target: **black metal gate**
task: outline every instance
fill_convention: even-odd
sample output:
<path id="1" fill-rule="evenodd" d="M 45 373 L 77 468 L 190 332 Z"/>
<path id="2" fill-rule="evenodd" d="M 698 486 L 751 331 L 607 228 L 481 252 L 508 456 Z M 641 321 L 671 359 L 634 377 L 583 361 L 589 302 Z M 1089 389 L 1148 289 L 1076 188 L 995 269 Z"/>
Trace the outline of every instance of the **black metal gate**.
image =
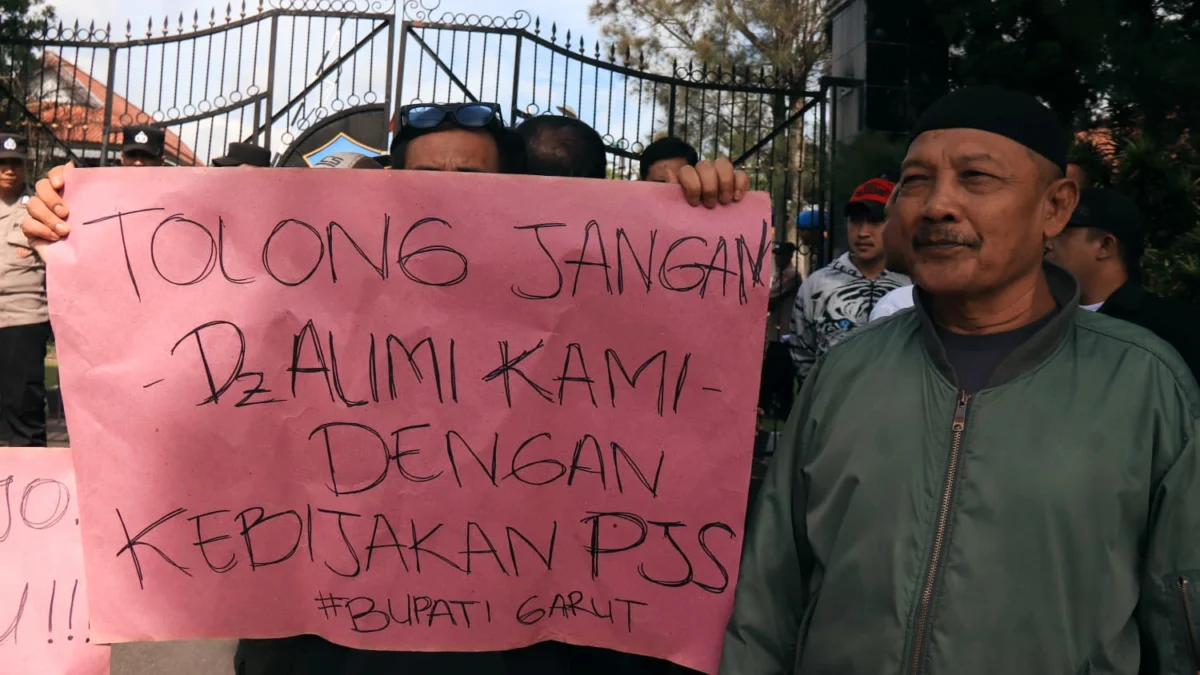
<path id="1" fill-rule="evenodd" d="M 0 45 L 0 125 L 30 135 L 36 173 L 70 158 L 82 166 L 114 163 L 122 125 L 151 123 L 166 129 L 169 164 L 202 166 L 224 152 L 227 142 L 253 141 L 280 155 L 321 121 L 359 108 L 375 113 L 380 126 L 388 127 L 398 107 L 409 102 L 486 100 L 503 104 L 510 125 L 544 112 L 576 116 L 598 129 L 608 146 L 612 178 L 636 177 L 640 152 L 651 140 L 667 134 L 689 141 L 704 157 L 729 156 L 751 175 L 755 188 L 771 191 L 777 236 L 784 239 L 802 211 L 811 210 L 820 228 L 805 240 L 820 258 L 827 259 L 830 137 L 826 132 L 827 109 L 836 106 L 838 97 L 828 94 L 845 83 L 824 78 L 814 87 L 766 69 L 728 69 L 634 54 L 592 42 L 522 12 L 506 17 L 440 11 L 440 0 L 406 0 L 401 8 L 373 0 L 256 0 L 239 5 L 147 22 L 145 28 L 47 25 L 19 44 Z"/>
<path id="2" fill-rule="evenodd" d="M 394 7 L 369 0 L 269 0 L 250 7 L 242 0 L 239 7 L 228 3 L 224 9 L 148 22 L 142 31 L 128 22 L 122 27 L 45 25 L 22 44 L 0 45 L 0 119 L 7 128 L 18 128 L 30 135 L 36 170 L 70 159 L 82 165 L 106 165 L 116 160 L 121 126 L 137 123 L 154 124 L 167 130 L 167 162 L 178 165 L 203 165 L 224 152 L 228 142 L 242 140 L 256 143 L 278 153 L 319 120 L 355 105 L 376 105 L 391 109 L 395 28 Z"/>
<path id="3" fill-rule="evenodd" d="M 679 137 L 697 148 L 703 158 L 727 156 L 750 174 L 755 188 L 771 192 L 777 236 L 783 239 L 801 211 L 813 209 L 816 223 L 827 223 L 826 204 L 831 188 L 824 179 L 827 161 L 826 102 L 837 103 L 828 93 L 838 82 L 822 80 L 810 90 L 786 74 L 758 68 L 727 69 L 651 58 L 592 42 L 521 11 L 507 17 L 440 11 L 440 0 L 409 0 L 402 11 L 396 103 L 482 101 L 501 103 L 512 126 L 531 116 L 548 113 L 578 117 L 601 133 L 609 149 L 611 178 L 628 179 L 638 176 L 638 157 L 647 143 L 664 135 Z M 828 236 L 816 232 L 806 241 L 823 260 Z"/>

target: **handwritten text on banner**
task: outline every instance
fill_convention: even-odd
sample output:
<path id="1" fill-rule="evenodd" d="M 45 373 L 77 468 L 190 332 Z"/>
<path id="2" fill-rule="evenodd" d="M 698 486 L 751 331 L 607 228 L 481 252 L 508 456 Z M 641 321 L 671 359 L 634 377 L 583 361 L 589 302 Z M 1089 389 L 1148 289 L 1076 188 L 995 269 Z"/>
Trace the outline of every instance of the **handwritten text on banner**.
<path id="1" fill-rule="evenodd" d="M 18 448 L 0 447 L 0 675 L 24 675 L 30 673 L 52 673 L 56 675 L 108 675 L 110 648 L 92 644 L 88 622 L 88 607 L 74 474 L 70 449 Z"/>
<path id="2" fill-rule="evenodd" d="M 746 498 L 770 255 L 765 194 L 712 211 L 685 205 L 678 187 L 582 180 L 374 172 L 129 170 L 73 172 L 69 189 L 74 235 L 51 250 L 51 304 L 81 481 L 94 633 L 109 641 L 319 634 L 346 646 L 393 650 L 499 650 L 551 639 L 646 654 L 712 672 L 733 598 Z"/>

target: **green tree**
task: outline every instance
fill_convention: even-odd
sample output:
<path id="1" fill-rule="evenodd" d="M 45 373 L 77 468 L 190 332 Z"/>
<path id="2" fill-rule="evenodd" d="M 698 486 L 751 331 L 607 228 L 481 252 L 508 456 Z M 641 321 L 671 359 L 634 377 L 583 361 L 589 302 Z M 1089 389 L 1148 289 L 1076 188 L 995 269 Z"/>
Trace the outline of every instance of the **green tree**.
<path id="1" fill-rule="evenodd" d="M 55 19 L 54 9 L 40 0 L 0 0 L 0 128 L 14 129 L 25 120 L 25 73 L 29 72 L 32 61 L 35 57 L 33 51 L 25 42 L 35 32 Z"/>
<path id="2" fill-rule="evenodd" d="M 899 169 L 907 149 L 906 139 L 902 136 L 883 132 L 867 131 L 858 134 L 838 146 L 832 166 L 834 194 L 830 197 L 834 220 L 842 217 L 842 206 L 847 204 L 855 188 L 869 178 L 885 176 L 894 181 L 899 178 Z"/>
<path id="3" fill-rule="evenodd" d="M 691 60 L 726 69 L 768 67 L 780 73 L 794 73 L 801 89 L 826 58 L 826 1 L 813 0 L 592 0 L 590 18 L 603 24 L 602 34 L 622 47 L 653 55 L 662 62 Z"/>
<path id="4" fill-rule="evenodd" d="M 1093 180 L 1101 186 L 1110 187 L 1133 199 L 1147 219 L 1148 230 L 1146 254 L 1142 261 L 1143 282 L 1154 292 L 1181 297 L 1200 305 L 1200 177 L 1194 155 L 1189 160 L 1187 147 L 1177 147 L 1169 152 L 1143 134 L 1119 142 L 1114 147 L 1100 147 L 1090 142 L 1079 142 L 1072 153 L 1072 160 L 1084 166 Z"/>
<path id="5" fill-rule="evenodd" d="M 738 156 L 758 142 L 761 135 L 775 127 L 806 102 L 803 93 L 823 68 L 828 50 L 826 26 L 829 3 L 824 0 L 592 0 L 590 17 L 602 25 L 602 34 L 620 50 L 644 56 L 651 69 L 673 74 L 675 65 L 704 79 L 747 81 L 766 75 L 781 91 L 776 97 L 728 93 L 721 99 L 694 89 L 689 96 L 678 95 L 674 106 L 676 134 L 694 140 L 700 129 L 722 129 L 725 133 L 714 140 L 706 137 L 702 154 Z M 803 180 L 816 174 L 805 169 L 815 164 L 811 139 L 795 132 L 763 149 L 747 163 L 757 189 L 769 189 L 775 200 L 776 222 L 790 222 L 800 208 L 802 197 L 816 192 Z M 660 91 L 659 106 L 671 106 L 667 89 Z"/>
<path id="6" fill-rule="evenodd" d="M 1101 148 L 1085 143 L 1075 149 L 1074 159 L 1088 168 L 1093 176 L 1132 198 L 1140 206 L 1149 228 L 1144 276 L 1153 290 L 1200 298 L 1200 188 L 1200 72 L 1200 3 L 1192 0 L 925 0 L 950 44 L 951 80 L 954 85 L 996 84 L 1033 93 L 1049 105 L 1069 127 L 1106 140 Z"/>

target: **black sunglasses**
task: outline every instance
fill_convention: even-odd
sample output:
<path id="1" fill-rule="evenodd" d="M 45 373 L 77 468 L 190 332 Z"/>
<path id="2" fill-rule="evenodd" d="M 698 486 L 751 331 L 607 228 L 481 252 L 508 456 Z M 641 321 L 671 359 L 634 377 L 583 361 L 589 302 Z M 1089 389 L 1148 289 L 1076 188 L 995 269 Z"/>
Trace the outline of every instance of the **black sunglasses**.
<path id="1" fill-rule="evenodd" d="M 460 103 L 458 104 L 413 104 L 402 107 L 399 113 L 401 130 L 408 128 L 423 130 L 435 128 L 449 118 L 458 125 L 465 128 L 482 128 L 494 124 L 502 126 L 503 122 L 500 106 L 495 103 Z"/>

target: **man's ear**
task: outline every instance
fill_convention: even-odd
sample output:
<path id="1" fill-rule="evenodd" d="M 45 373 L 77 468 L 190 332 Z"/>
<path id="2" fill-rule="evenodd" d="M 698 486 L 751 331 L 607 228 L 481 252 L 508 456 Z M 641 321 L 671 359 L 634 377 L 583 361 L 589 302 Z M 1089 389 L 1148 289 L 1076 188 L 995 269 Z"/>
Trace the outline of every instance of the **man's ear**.
<path id="1" fill-rule="evenodd" d="M 1119 243 L 1113 235 L 1108 233 L 1103 233 L 1098 242 L 1096 249 L 1096 258 L 1098 261 L 1114 259 L 1120 257 Z"/>
<path id="2" fill-rule="evenodd" d="M 1043 234 L 1046 240 L 1052 239 L 1062 232 L 1067 225 L 1078 204 L 1080 195 L 1078 183 L 1067 178 L 1061 178 L 1053 181 L 1047 189 L 1045 201 L 1045 221 L 1043 225 Z"/>

